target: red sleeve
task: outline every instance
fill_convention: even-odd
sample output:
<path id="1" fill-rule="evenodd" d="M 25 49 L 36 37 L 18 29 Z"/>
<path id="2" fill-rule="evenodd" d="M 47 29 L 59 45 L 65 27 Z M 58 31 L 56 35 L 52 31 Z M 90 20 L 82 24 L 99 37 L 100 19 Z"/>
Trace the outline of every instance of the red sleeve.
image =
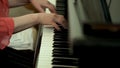
<path id="1" fill-rule="evenodd" d="M 14 23 L 12 18 L 8 18 L 6 17 L 4 18 L 0 18 L 0 49 L 4 49 L 8 44 L 9 46 L 10 39 L 14 30 Z"/>

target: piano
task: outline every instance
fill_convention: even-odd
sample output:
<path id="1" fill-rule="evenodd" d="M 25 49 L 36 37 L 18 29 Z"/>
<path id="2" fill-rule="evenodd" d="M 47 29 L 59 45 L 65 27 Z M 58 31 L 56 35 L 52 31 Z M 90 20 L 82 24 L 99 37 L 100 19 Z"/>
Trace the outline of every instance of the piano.
<path id="1" fill-rule="evenodd" d="M 41 46 L 39 43 L 40 47 L 37 59 L 36 59 L 37 61 L 35 66 L 37 67 L 35 68 L 62 68 L 60 67 L 65 68 L 77 68 L 78 64 L 77 66 L 78 62 L 78 59 L 74 57 L 70 54 L 70 49 L 68 39 L 68 29 L 63 29 L 65 28 L 61 27 L 62 31 L 58 31 L 53 28 L 53 27 L 49 25 L 45 25 L 45 27 L 44 25 L 42 29 L 43 33 L 42 31 Z M 67 20 L 68 11 L 67 13 L 68 9 L 67 11 L 68 1 L 66 0 L 50 0 L 50 2 L 54 4 L 56 6 L 56 10 L 58 14 L 64 15 Z M 49 13 L 49 11 L 47 10 L 45 11 Z"/>
<path id="2" fill-rule="evenodd" d="M 101 32 L 92 30 L 91 26 L 90 25 L 85 23 L 84 21 L 90 21 L 94 22 L 97 20 L 103 22 L 98 22 L 96 23 L 101 23 L 105 22 L 104 15 L 104 11 L 103 13 L 102 9 L 90 10 L 90 13 L 86 13 L 88 9 L 92 9 L 90 5 L 87 5 L 90 7 L 85 9 L 84 8 L 86 5 L 84 1 L 86 0 L 48 0 L 56 6 L 56 9 L 58 13 L 65 16 L 69 23 L 69 29 L 65 29 L 60 26 L 62 30 L 63 31 L 57 31 L 50 25 L 46 25 L 39 28 L 42 28 L 41 33 L 42 31 L 41 35 L 39 32 L 38 37 L 37 44 L 34 62 L 34 67 L 37 68 L 83 68 L 90 67 L 94 68 L 103 67 L 111 67 L 114 61 L 117 60 L 115 57 L 119 58 L 117 57 L 120 56 L 116 53 L 119 53 L 120 50 L 116 48 L 119 48 L 119 39 L 118 39 L 120 36 L 117 35 L 114 40 L 112 39 L 111 40 L 111 36 L 113 36 L 112 38 L 116 35 L 112 34 L 108 36 L 109 35 L 107 34 L 112 33 L 107 30 L 106 35 L 102 34 L 102 37 L 100 34 Z M 98 15 L 97 13 L 93 14 L 96 16 L 94 17 L 86 16 L 89 15 L 94 11 L 98 11 Z M 100 3 L 99 5 L 100 0 L 96 1 L 97 0 L 91 0 L 93 1 L 88 1 L 90 2 L 94 1 L 99 4 L 96 4 L 100 9 L 101 7 Z M 113 56 L 111 55 L 115 55 L 114 56 L 113 60 L 112 58 Z M 91 5 L 94 6 L 96 9 L 96 6 L 95 5 Z M 118 31 L 117 33 L 119 34 L 120 32 Z M 49 12 L 47 9 L 46 12 Z M 99 14 L 102 14 L 100 17 Z M 103 29 L 102 33 L 104 31 Z M 108 37 L 106 38 L 107 35 Z M 112 51 L 110 50 L 113 49 Z M 97 33 L 99 32 L 99 34 Z"/>

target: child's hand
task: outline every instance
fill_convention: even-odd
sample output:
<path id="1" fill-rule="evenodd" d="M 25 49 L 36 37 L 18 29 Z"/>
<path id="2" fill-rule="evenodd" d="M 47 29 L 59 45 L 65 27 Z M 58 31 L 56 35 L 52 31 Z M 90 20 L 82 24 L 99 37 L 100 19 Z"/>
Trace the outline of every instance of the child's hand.
<path id="1" fill-rule="evenodd" d="M 53 13 L 57 13 L 56 12 L 54 5 L 52 4 L 47 0 L 30 0 L 30 1 L 36 9 L 40 12 L 46 12 L 44 11 L 46 7 L 47 8 Z"/>
<path id="2" fill-rule="evenodd" d="M 46 25 L 50 25 L 54 26 L 57 30 L 60 30 L 60 26 L 59 28 L 58 24 L 62 25 L 66 30 L 67 26 L 67 22 L 64 17 L 64 16 L 50 13 L 38 13 L 38 16 L 37 21 L 41 24 Z"/>

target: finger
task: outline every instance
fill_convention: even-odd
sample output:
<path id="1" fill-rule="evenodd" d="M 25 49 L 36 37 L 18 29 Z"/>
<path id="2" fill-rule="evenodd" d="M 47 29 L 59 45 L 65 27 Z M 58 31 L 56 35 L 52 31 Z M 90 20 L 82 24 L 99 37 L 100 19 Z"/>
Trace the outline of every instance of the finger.
<path id="1" fill-rule="evenodd" d="M 66 21 L 65 18 L 61 24 L 65 29 L 68 29 L 68 24 L 67 19 Z"/>
<path id="2" fill-rule="evenodd" d="M 59 22 L 58 23 L 64 27 L 62 28 L 65 28 L 66 30 L 67 26 L 67 22 L 64 18 L 63 16 L 62 18 L 58 20 Z"/>
<path id="3" fill-rule="evenodd" d="M 67 29 L 68 28 L 68 24 L 66 18 L 65 20 L 64 16 L 59 15 L 55 15 L 56 19 L 55 22 L 61 25 L 62 27 L 63 25 L 63 28 Z"/>
<path id="4" fill-rule="evenodd" d="M 37 7 L 38 11 L 42 13 L 46 12 L 45 11 L 42 7 L 38 6 L 40 7 Z"/>
<path id="5" fill-rule="evenodd" d="M 48 7 L 49 9 L 52 13 L 57 13 L 56 10 L 55 6 L 53 5 L 51 5 Z"/>
<path id="6" fill-rule="evenodd" d="M 63 22 L 55 22 L 61 25 L 64 29 L 67 29 L 68 27 L 66 22 L 65 21 Z"/>
<path id="7" fill-rule="evenodd" d="M 36 2 L 32 2 L 32 3 L 36 9 L 40 12 L 45 12 L 43 8 L 41 7 L 43 6 L 39 6 L 41 5 L 34 3 Z"/>
<path id="8" fill-rule="evenodd" d="M 39 12 L 44 13 L 46 11 L 41 7 L 43 6 L 36 6 L 36 8 Z"/>
<path id="9" fill-rule="evenodd" d="M 50 12 L 55 13 L 56 13 L 55 6 L 52 4 L 48 4 L 44 6 L 50 10 Z"/>
<path id="10" fill-rule="evenodd" d="M 53 22 L 52 24 L 55 28 L 56 30 L 60 31 L 61 30 L 59 26 L 55 23 Z"/>

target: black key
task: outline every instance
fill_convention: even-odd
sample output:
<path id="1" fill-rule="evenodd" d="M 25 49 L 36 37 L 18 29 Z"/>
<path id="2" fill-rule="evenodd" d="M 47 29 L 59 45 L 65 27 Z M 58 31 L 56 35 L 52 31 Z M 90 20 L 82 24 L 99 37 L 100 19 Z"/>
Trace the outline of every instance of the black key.
<path id="1" fill-rule="evenodd" d="M 69 51 L 65 51 L 57 50 L 53 50 L 53 53 L 58 53 L 65 54 L 69 54 Z"/>
<path id="2" fill-rule="evenodd" d="M 59 35 L 54 35 L 54 38 L 58 38 L 67 39 L 68 37 L 68 36 L 57 34 Z"/>
<path id="3" fill-rule="evenodd" d="M 68 45 L 68 42 L 64 41 L 54 41 L 53 45 L 58 44 L 64 45 Z"/>
<path id="4" fill-rule="evenodd" d="M 73 59 L 69 59 L 59 58 L 54 58 L 52 61 L 53 66 L 54 64 L 57 65 L 67 65 L 74 66 L 78 65 L 77 60 Z"/>
<path id="5" fill-rule="evenodd" d="M 56 7 L 64 7 L 67 6 L 63 3 L 57 3 Z"/>
<path id="6" fill-rule="evenodd" d="M 70 49 L 68 48 L 60 48 L 56 47 L 53 49 Z"/>
<path id="7" fill-rule="evenodd" d="M 63 30 L 61 31 L 56 31 L 55 29 L 54 33 L 66 34 L 68 34 L 68 31 Z"/>
<path id="8" fill-rule="evenodd" d="M 57 13 L 61 15 L 65 15 L 65 12 L 61 11 L 57 11 Z"/>
<path id="9" fill-rule="evenodd" d="M 62 7 L 58 7 L 57 5 L 56 9 L 57 7 L 56 11 L 63 11 L 64 12 L 66 8 Z"/>
<path id="10" fill-rule="evenodd" d="M 55 33 L 56 36 L 68 37 L 68 34 L 64 33 Z"/>
<path id="11" fill-rule="evenodd" d="M 64 0 L 57 0 L 56 3 L 62 3 L 64 4 L 68 1 Z"/>
<path id="12" fill-rule="evenodd" d="M 67 42 L 68 41 L 56 41 L 53 43 L 53 47 L 56 48 L 69 48 L 69 46 Z"/>
<path id="13" fill-rule="evenodd" d="M 62 49 L 65 48 L 69 48 L 69 46 L 63 46 L 59 45 L 61 46 L 55 46 L 54 44 L 53 48 L 58 48 Z"/>
<path id="14" fill-rule="evenodd" d="M 51 68 L 73 68 L 71 67 L 64 67 L 60 66 L 62 67 L 54 66 Z"/>
<path id="15" fill-rule="evenodd" d="M 60 28 L 61 30 L 62 31 L 54 30 L 55 33 L 59 32 L 57 33 L 64 33 L 62 32 L 67 33 L 69 31 L 62 28 Z"/>
<path id="16" fill-rule="evenodd" d="M 54 57 L 72 57 L 70 55 L 66 54 L 55 53 L 51 56 Z"/>
<path id="17" fill-rule="evenodd" d="M 67 38 L 61 38 L 55 37 L 53 41 L 67 41 Z"/>
<path id="18" fill-rule="evenodd" d="M 68 49 L 64 50 L 66 49 L 54 49 L 53 51 L 53 55 L 55 53 L 65 54 L 69 54 L 69 50 Z"/>
<path id="19" fill-rule="evenodd" d="M 64 49 L 54 48 L 53 51 L 55 50 L 58 51 L 69 51 L 69 49 Z"/>

